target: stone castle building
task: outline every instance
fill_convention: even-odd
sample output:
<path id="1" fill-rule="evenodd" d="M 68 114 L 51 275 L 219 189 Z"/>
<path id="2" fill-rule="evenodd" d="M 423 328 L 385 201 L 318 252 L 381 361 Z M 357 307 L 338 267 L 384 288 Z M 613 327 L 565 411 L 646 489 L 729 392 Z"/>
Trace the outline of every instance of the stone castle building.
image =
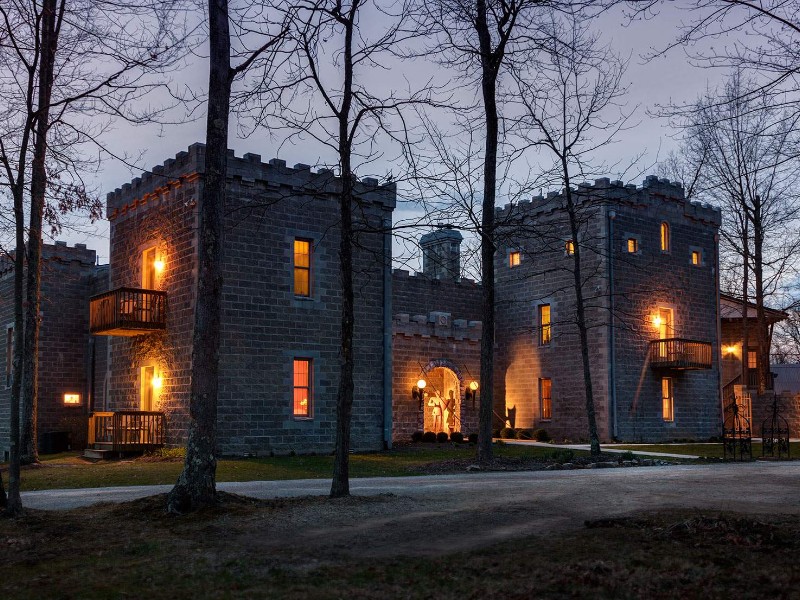
<path id="1" fill-rule="evenodd" d="M 567 234 L 561 196 L 553 195 L 497 210 L 502 242 L 496 257 L 497 295 L 495 427 L 544 428 L 556 439 L 583 440 L 587 435 L 571 261 L 575 245 L 581 251 L 597 416 L 601 439 L 660 440 L 717 436 L 721 427 L 720 326 L 717 262 L 718 210 L 686 201 L 679 185 L 649 177 L 641 188 L 602 179 L 578 188 L 581 223 L 577 241 Z M 187 432 L 191 344 L 197 268 L 197 205 L 203 182 L 204 145 L 196 144 L 108 195 L 107 216 L 111 225 L 110 264 L 96 268 L 94 253 L 82 247 L 46 246 L 53 273 L 43 277 L 42 371 L 54 373 L 40 385 L 40 429 L 43 435 L 70 431 L 73 444 L 118 450 L 184 444 Z M 334 443 L 340 312 L 336 179 L 332 172 L 274 159 L 265 163 L 254 153 L 238 157 L 230 152 L 226 221 L 218 434 L 219 452 L 230 455 L 331 451 Z M 352 443 L 357 450 L 378 450 L 419 431 L 475 433 L 480 390 L 481 287 L 460 275 L 460 233 L 445 226 L 422 237 L 423 264 L 421 274 L 391 269 L 391 219 L 396 200 L 395 186 L 366 178 L 356 183 L 356 364 Z M 8 272 L 0 277 L 0 319 L 11 322 Z M 8 447 L 8 403 L 0 400 L 0 450 Z"/>

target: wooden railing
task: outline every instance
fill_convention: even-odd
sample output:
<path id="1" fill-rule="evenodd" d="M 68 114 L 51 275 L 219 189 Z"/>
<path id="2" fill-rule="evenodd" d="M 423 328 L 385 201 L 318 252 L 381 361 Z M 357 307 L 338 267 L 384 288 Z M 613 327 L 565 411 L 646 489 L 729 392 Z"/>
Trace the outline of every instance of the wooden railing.
<path id="1" fill-rule="evenodd" d="M 712 365 L 712 344 L 708 342 L 678 338 L 654 340 L 650 342 L 650 363 L 652 368 L 689 369 L 710 369 Z"/>
<path id="2" fill-rule="evenodd" d="M 89 418 L 88 441 L 89 448 L 101 446 L 116 452 L 128 452 L 142 451 L 165 445 L 164 413 L 147 411 L 119 411 L 117 412 L 96 412 L 91 414 Z"/>
<path id="3" fill-rule="evenodd" d="M 162 330 L 166 328 L 167 299 L 167 292 L 123 287 L 90 298 L 90 332 L 94 334 L 121 335 L 134 335 L 146 333 L 155 330 Z"/>

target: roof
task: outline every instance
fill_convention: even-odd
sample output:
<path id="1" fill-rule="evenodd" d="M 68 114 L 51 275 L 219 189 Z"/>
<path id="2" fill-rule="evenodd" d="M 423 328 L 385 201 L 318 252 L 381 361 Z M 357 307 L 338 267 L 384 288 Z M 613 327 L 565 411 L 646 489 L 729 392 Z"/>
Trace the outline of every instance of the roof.
<path id="1" fill-rule="evenodd" d="M 772 364 L 769 369 L 776 375 L 774 382 L 775 391 L 779 393 L 786 391 L 795 394 L 800 394 L 800 364 Z"/>
<path id="2" fill-rule="evenodd" d="M 742 319 L 742 300 L 734 296 L 720 293 L 720 319 Z M 784 311 L 764 307 L 767 321 L 774 323 L 788 318 L 788 314 Z M 757 319 L 757 307 L 755 303 L 747 301 L 747 318 L 752 319 Z"/>

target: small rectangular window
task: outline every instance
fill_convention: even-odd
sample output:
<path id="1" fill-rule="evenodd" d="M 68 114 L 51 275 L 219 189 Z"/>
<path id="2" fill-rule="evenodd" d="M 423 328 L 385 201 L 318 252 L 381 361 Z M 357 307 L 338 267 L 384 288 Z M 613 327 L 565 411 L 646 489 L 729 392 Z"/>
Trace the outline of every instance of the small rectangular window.
<path id="1" fill-rule="evenodd" d="M 672 379 L 668 377 L 664 377 L 661 381 L 662 411 L 662 417 L 665 422 L 670 422 L 674 421 L 674 404 Z"/>
<path id="2" fill-rule="evenodd" d="M 565 243 L 565 254 L 569 256 L 574 255 L 575 251 L 574 243 L 573 240 L 567 240 Z"/>
<path id="3" fill-rule="evenodd" d="M 311 244 L 310 240 L 296 239 L 294 241 L 294 293 L 296 296 L 309 297 L 311 294 L 310 286 L 311 280 Z"/>
<path id="4" fill-rule="evenodd" d="M 552 419 L 552 382 L 551 378 L 540 378 L 539 381 L 540 405 L 540 413 L 541 420 L 548 420 Z"/>
<path id="5" fill-rule="evenodd" d="M 521 253 L 518 251 L 513 251 L 509 253 L 509 267 L 513 268 L 520 265 L 521 259 Z"/>
<path id="6" fill-rule="evenodd" d="M 693 250 L 691 253 L 691 264 L 695 266 L 700 266 L 702 263 L 702 253 L 698 250 Z"/>
<path id="7" fill-rule="evenodd" d="M 311 375 L 312 360 L 305 358 L 296 358 L 293 362 L 293 416 L 304 418 L 308 418 L 312 416 L 311 407 L 312 382 Z"/>
<path id="8" fill-rule="evenodd" d="M 155 389 L 159 383 L 156 376 L 155 366 L 150 365 L 141 368 L 140 395 L 140 410 L 145 411 L 151 411 L 155 410 Z"/>
<path id="9" fill-rule="evenodd" d="M 748 350 L 747 357 L 748 365 L 748 369 L 757 369 L 758 365 L 757 360 L 757 350 Z"/>
<path id="10" fill-rule="evenodd" d="M 632 237 L 627 239 L 627 252 L 630 253 L 637 253 L 638 251 L 638 240 Z"/>
<path id="11" fill-rule="evenodd" d="M 541 346 L 550 345 L 552 337 L 551 324 L 551 308 L 549 304 L 543 304 L 538 306 L 539 328 L 539 345 Z"/>
<path id="12" fill-rule="evenodd" d="M 662 252 L 669 252 L 670 248 L 670 233 L 669 224 L 665 222 L 662 222 L 660 228 L 660 247 Z"/>
<path id="13" fill-rule="evenodd" d="M 11 387 L 13 376 L 13 365 L 14 343 L 14 327 L 7 327 L 6 352 L 6 387 Z"/>

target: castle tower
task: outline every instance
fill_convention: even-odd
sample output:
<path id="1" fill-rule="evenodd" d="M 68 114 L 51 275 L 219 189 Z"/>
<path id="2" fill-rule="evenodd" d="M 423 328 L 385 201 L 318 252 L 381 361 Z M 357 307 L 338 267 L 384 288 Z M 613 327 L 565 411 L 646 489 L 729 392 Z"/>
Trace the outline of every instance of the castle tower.
<path id="1" fill-rule="evenodd" d="M 460 247 L 463 237 L 458 231 L 450 228 L 445 228 L 423 235 L 420 239 L 420 243 L 423 253 L 423 274 L 432 279 L 448 280 L 455 281 L 460 279 Z"/>

